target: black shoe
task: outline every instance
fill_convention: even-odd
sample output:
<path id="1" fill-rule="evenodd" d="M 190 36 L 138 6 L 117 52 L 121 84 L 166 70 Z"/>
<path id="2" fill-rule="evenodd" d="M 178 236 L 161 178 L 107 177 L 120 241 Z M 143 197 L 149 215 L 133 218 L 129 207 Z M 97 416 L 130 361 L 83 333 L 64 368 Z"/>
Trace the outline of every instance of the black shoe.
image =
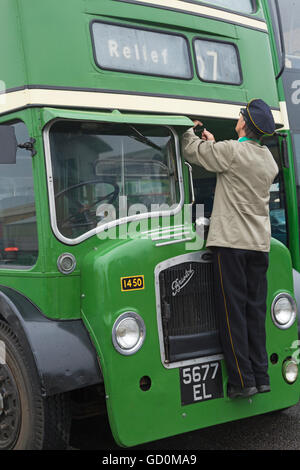
<path id="1" fill-rule="evenodd" d="M 229 398 L 239 398 L 237 397 L 247 398 L 252 396 L 258 393 L 258 389 L 254 386 L 250 387 L 244 387 L 244 388 L 228 384 L 227 394 Z"/>
<path id="2" fill-rule="evenodd" d="M 259 393 L 266 393 L 271 391 L 270 385 L 266 384 L 267 385 L 257 385 L 257 389 Z"/>

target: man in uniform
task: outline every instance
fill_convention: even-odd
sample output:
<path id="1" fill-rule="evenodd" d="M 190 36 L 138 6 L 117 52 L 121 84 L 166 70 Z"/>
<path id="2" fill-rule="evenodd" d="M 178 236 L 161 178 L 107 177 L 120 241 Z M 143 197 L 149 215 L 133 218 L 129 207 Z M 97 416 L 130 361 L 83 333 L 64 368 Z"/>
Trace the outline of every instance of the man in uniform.
<path id="1" fill-rule="evenodd" d="M 196 136 L 194 130 L 197 125 L 203 124 L 194 120 L 195 126 L 183 134 L 183 155 L 190 163 L 202 165 L 206 170 L 217 173 L 217 182 L 207 242 L 207 246 L 212 248 L 214 255 L 215 282 L 220 338 L 228 373 L 228 386 L 227 393 L 230 398 L 251 396 L 255 394 L 270 391 L 270 382 L 268 372 L 268 358 L 266 350 L 266 334 L 265 329 L 268 261 L 271 234 L 269 212 L 269 190 L 279 170 L 267 146 L 260 145 L 259 138 L 265 134 L 272 135 L 276 129 L 271 110 L 265 102 L 259 99 L 250 100 L 246 108 L 242 109 L 235 129 L 239 139 L 216 142 L 213 135 L 205 129 L 202 133 L 202 139 Z"/>

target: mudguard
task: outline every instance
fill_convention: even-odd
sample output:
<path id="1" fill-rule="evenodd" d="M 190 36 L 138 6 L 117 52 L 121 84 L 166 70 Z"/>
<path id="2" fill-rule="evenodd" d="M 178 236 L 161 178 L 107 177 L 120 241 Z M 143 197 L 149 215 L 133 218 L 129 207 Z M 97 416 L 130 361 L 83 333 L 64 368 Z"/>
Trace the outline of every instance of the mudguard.
<path id="1" fill-rule="evenodd" d="M 42 395 L 48 396 L 81 388 L 103 382 L 96 352 L 82 320 L 53 320 L 45 317 L 36 306 L 20 293 L 8 287 L 0 286 L 0 316 L 10 325 L 21 342 L 24 349 L 31 354 L 41 381 Z"/>

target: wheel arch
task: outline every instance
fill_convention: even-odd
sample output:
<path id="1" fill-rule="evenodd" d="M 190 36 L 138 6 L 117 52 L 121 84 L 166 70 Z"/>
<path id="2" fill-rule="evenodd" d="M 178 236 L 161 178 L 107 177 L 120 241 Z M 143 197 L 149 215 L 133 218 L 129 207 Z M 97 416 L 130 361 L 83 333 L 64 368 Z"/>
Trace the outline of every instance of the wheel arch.
<path id="1" fill-rule="evenodd" d="M 43 396 L 49 396 L 66 392 L 103 382 L 102 376 L 96 352 L 86 328 L 81 320 L 55 320 L 45 317 L 39 309 L 26 297 L 16 290 L 0 285 L 0 319 L 8 323 L 32 359 L 32 367 L 35 367 L 41 383 L 41 392 Z"/>

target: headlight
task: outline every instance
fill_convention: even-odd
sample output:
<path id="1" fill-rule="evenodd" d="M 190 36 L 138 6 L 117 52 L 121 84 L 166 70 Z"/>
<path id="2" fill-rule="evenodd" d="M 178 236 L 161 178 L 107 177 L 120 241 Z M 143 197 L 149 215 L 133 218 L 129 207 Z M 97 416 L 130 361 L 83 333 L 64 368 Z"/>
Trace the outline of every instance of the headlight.
<path id="1" fill-rule="evenodd" d="M 140 349 L 145 339 L 146 330 L 145 329 L 145 325 L 143 319 L 137 314 L 133 312 L 127 312 L 120 315 L 113 325 L 112 334 L 112 339 L 114 346 L 118 352 L 124 355 L 129 355 L 133 354 Z"/>
<path id="2" fill-rule="evenodd" d="M 291 359 L 287 359 L 283 364 L 283 368 L 282 371 L 284 379 L 290 384 L 294 383 L 296 380 L 298 376 L 298 366 L 295 360 Z"/>
<path id="3" fill-rule="evenodd" d="M 296 304 L 294 300 L 288 293 L 283 293 L 276 296 L 272 304 L 271 312 L 273 321 L 278 328 L 285 329 L 289 328 L 294 322 L 296 317 Z"/>

